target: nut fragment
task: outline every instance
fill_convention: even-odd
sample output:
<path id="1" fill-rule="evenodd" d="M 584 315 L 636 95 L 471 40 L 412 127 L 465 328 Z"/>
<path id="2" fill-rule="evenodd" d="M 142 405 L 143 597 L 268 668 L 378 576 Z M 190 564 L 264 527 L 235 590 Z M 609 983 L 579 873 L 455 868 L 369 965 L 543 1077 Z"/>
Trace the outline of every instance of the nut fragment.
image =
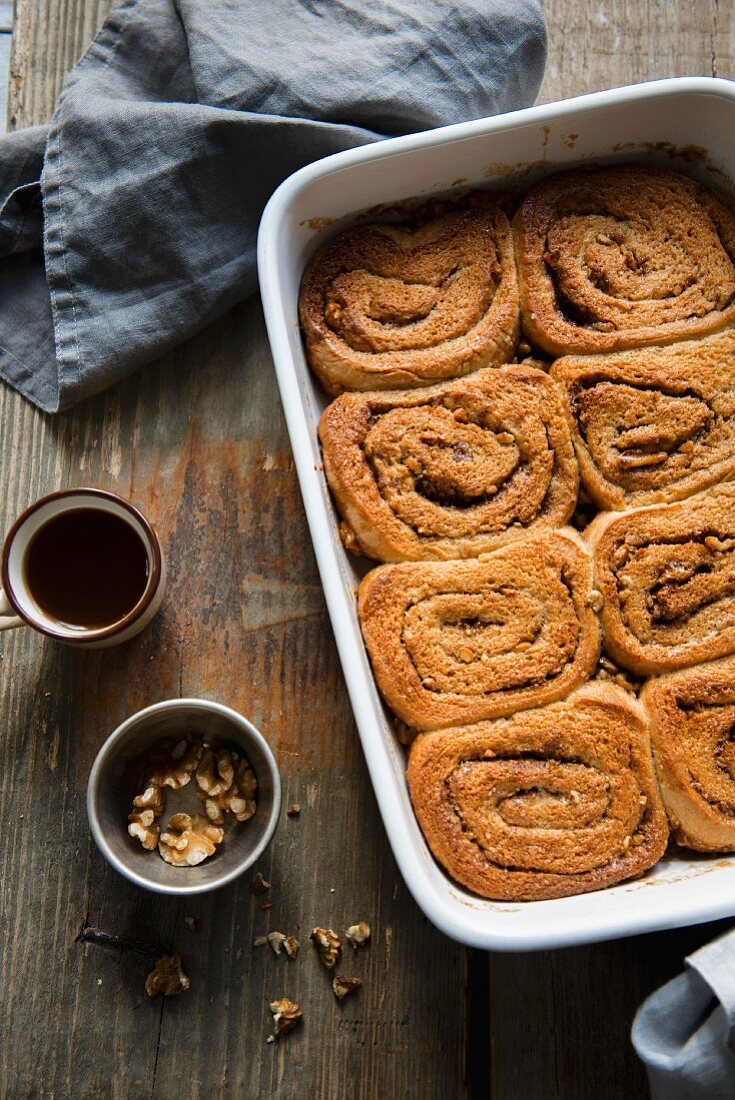
<path id="1" fill-rule="evenodd" d="M 333 980 L 332 985 L 335 996 L 341 1000 L 354 990 L 363 984 L 363 979 L 345 975 L 337 975 Z"/>
<path id="2" fill-rule="evenodd" d="M 224 780 L 210 780 L 208 773 L 200 777 L 201 768 L 197 773 L 198 796 L 204 803 L 206 814 L 213 823 L 222 824 L 224 820 L 224 812 L 231 812 L 238 821 L 246 821 L 255 814 L 256 804 L 254 796 L 257 785 L 257 781 L 247 759 L 238 759 L 236 754 L 227 753 L 231 763 L 226 762 L 221 765 L 225 770 L 225 777 L 232 776 L 229 785 L 223 790 L 209 790 L 207 786 L 218 788 Z"/>
<path id="3" fill-rule="evenodd" d="M 315 927 L 309 937 L 318 951 L 320 959 L 327 969 L 333 969 L 340 957 L 342 948 L 341 941 L 337 935 L 332 929 Z"/>
<path id="4" fill-rule="evenodd" d="M 162 744 L 150 758 L 149 784 L 178 789 L 188 784 L 202 757 L 203 743 L 199 737 L 192 740 L 184 739 L 171 747 L 169 743 Z"/>
<path id="5" fill-rule="evenodd" d="M 145 990 L 149 997 L 153 997 L 160 993 L 166 996 L 177 994 L 189 988 L 189 980 L 183 971 L 180 957 L 176 955 L 167 955 L 158 959 L 153 970 L 148 974 L 145 984 Z"/>
<path id="6" fill-rule="evenodd" d="M 251 892 L 255 895 L 262 895 L 266 893 L 270 890 L 271 884 L 266 880 L 264 878 L 260 872 L 256 872 L 254 875 L 250 885 Z"/>
<path id="7" fill-rule="evenodd" d="M 143 848 L 150 851 L 155 849 L 159 841 L 160 827 L 154 823 L 155 816 L 152 810 L 133 811 L 129 816 L 128 834 L 132 837 L 139 840 Z"/>
<path id="8" fill-rule="evenodd" d="M 276 1000 L 269 1005 L 274 1018 L 274 1028 L 275 1038 L 293 1029 L 299 1022 L 302 1018 L 303 1014 L 298 1004 L 285 997 Z"/>
<path id="9" fill-rule="evenodd" d="M 267 934 L 267 940 L 274 952 L 277 956 L 281 954 L 281 947 L 284 943 L 286 939 L 286 935 L 278 931 L 274 931 Z"/>
<path id="10" fill-rule="evenodd" d="M 234 766 L 235 758 L 229 750 L 207 748 L 202 755 L 200 763 L 196 770 L 196 780 L 198 787 L 208 795 L 213 797 L 222 794 L 231 787 L 234 777 Z"/>
<path id="11" fill-rule="evenodd" d="M 345 937 L 355 950 L 369 940 L 371 936 L 371 932 L 370 928 L 366 922 L 361 921 L 346 929 L 345 933 Z"/>
<path id="12" fill-rule="evenodd" d="M 283 942 L 283 946 L 289 958 L 294 959 L 296 956 L 300 947 L 300 941 L 294 937 L 289 935 L 285 939 Z"/>
<path id="13" fill-rule="evenodd" d="M 168 822 L 167 831 L 161 834 L 158 846 L 160 854 L 165 861 L 175 866 L 195 866 L 213 854 L 217 846 L 225 836 L 223 830 L 210 824 L 207 818 L 199 814 L 191 815 L 180 813 L 172 816 Z"/>
<path id="14" fill-rule="evenodd" d="M 300 803 L 294 803 L 288 808 L 287 812 L 287 816 L 292 817 L 299 816 L 301 809 Z"/>
<path id="15" fill-rule="evenodd" d="M 197 931 L 197 923 L 196 919 L 192 916 L 185 916 L 183 919 L 185 927 L 190 931 L 193 932 Z"/>
<path id="16" fill-rule="evenodd" d="M 136 809 L 145 810 L 150 810 L 157 816 L 163 812 L 164 806 L 164 796 L 160 786 L 151 783 L 142 794 L 134 798 L 133 805 Z"/>

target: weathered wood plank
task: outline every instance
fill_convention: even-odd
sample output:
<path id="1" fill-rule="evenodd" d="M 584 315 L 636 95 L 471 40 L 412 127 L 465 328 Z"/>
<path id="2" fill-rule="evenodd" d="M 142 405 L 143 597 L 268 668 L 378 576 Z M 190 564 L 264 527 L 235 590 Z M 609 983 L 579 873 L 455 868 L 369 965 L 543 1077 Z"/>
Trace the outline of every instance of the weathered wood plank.
<path id="1" fill-rule="evenodd" d="M 128 382 L 58 418 L 43 417 L 9 390 L 0 387 L 0 455 L 4 487 L 0 508 L 3 530 L 30 499 L 57 486 L 85 483 L 111 488 L 138 502 L 156 523 L 168 556 L 170 579 L 164 610 L 146 634 L 118 649 L 83 655 L 45 642 L 27 630 L 3 636 L 0 676 L 4 736 L 0 741 L 0 914 L 4 1010 L 0 1024 L 0 1095 L 207 1097 L 325 1096 L 454 1098 L 464 1096 L 466 952 L 432 930 L 409 899 L 390 854 L 365 769 L 338 663 L 310 545 L 258 303 L 253 300 Z M 264 911 L 246 881 L 186 905 L 133 889 L 103 862 L 88 833 L 83 796 L 89 767 L 103 738 L 125 715 L 148 702 L 181 694 L 218 698 L 247 713 L 273 743 L 283 770 L 285 804 L 301 802 L 301 817 L 284 821 L 261 869 L 273 885 L 273 908 Z M 64 71 L 88 41 L 105 10 L 105 3 L 19 0 L 14 42 L 11 117 L 14 126 L 47 120 Z M 74 942 L 83 922 L 181 951 L 192 987 L 179 999 L 152 1004 L 142 992 L 147 961 L 142 956 Z M 345 968 L 366 977 L 365 987 L 339 1006 L 307 940 L 313 924 L 332 923 L 340 929 L 358 918 L 370 921 L 376 938 L 368 950 L 345 960 Z M 288 993 L 306 1011 L 303 1027 L 278 1046 L 266 1046 L 269 1000 Z M 276 927 L 294 933 L 305 943 L 295 963 L 252 947 L 253 936 Z M 182 921 L 195 915 L 200 930 L 189 933 Z"/>

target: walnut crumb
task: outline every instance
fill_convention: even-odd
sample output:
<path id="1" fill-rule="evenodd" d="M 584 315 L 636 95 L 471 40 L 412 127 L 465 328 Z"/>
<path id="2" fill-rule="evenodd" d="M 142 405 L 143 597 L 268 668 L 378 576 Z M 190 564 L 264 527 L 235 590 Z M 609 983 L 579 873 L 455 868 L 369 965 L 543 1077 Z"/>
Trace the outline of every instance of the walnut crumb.
<path id="1" fill-rule="evenodd" d="M 285 939 L 283 942 L 283 946 L 287 954 L 290 959 L 295 959 L 300 947 L 300 941 L 294 937 L 289 935 Z"/>
<path id="2" fill-rule="evenodd" d="M 268 937 L 265 935 L 261 935 L 256 937 L 252 944 L 257 947 L 265 946 L 268 942 Z"/>
<path id="3" fill-rule="evenodd" d="M 587 601 L 588 606 L 596 613 L 599 613 L 602 609 L 604 604 L 602 593 L 596 589 L 592 589 L 589 594 Z"/>
<path id="4" fill-rule="evenodd" d="M 354 950 L 366 943 L 371 938 L 371 931 L 369 926 L 365 921 L 361 921 L 345 929 L 345 937 Z"/>
<path id="5" fill-rule="evenodd" d="M 333 969 L 341 955 L 342 947 L 341 940 L 332 929 L 315 927 L 309 937 L 318 951 L 320 959 L 327 969 Z"/>
<path id="6" fill-rule="evenodd" d="M 271 1002 L 270 1009 L 274 1019 L 274 1035 L 270 1038 L 272 1040 L 293 1029 L 302 1018 L 303 1014 L 298 1004 L 285 997 Z"/>
<path id="7" fill-rule="evenodd" d="M 333 980 L 332 985 L 335 996 L 341 1000 L 353 991 L 363 984 L 363 979 L 345 975 L 337 975 Z"/>
<path id="8" fill-rule="evenodd" d="M 192 916 L 184 916 L 184 924 L 187 929 L 192 932 L 197 931 L 197 923 L 196 919 Z"/>
<path id="9" fill-rule="evenodd" d="M 281 954 L 281 949 L 282 945 L 286 939 L 286 935 L 278 931 L 274 931 L 269 933 L 268 933 L 266 938 L 272 949 L 277 956 Z"/>
<path id="10" fill-rule="evenodd" d="M 292 817 L 299 816 L 301 809 L 300 803 L 294 803 L 288 808 L 287 812 L 287 816 Z"/>
<path id="11" fill-rule="evenodd" d="M 254 895 L 262 895 L 268 892 L 272 885 L 266 880 L 264 878 L 260 872 L 256 872 L 251 882 L 250 889 Z"/>
<path id="12" fill-rule="evenodd" d="M 189 988 L 189 980 L 183 971 L 180 957 L 176 955 L 167 955 L 158 959 L 153 969 L 146 978 L 145 989 L 148 996 L 152 998 L 161 993 L 165 996 L 175 995 Z"/>

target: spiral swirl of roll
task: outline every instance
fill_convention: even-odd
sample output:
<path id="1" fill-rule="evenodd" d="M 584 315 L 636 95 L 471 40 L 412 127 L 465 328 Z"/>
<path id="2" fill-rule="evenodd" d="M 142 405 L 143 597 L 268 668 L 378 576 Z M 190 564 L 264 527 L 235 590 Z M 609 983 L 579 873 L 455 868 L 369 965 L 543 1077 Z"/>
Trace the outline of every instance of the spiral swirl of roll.
<path id="1" fill-rule="evenodd" d="M 672 671 L 735 652 L 735 484 L 724 483 L 677 504 L 648 507 L 621 514 L 600 514 L 590 525 L 584 535 L 594 554 L 596 585 L 603 598 L 602 619 L 605 647 L 618 662 L 641 676 Z"/>
<path id="2" fill-rule="evenodd" d="M 414 729 L 429 730 L 503 716 L 562 697 L 590 676 L 599 656 L 599 626 L 594 609 L 600 594 L 593 591 L 591 560 L 578 533 L 567 528 L 528 537 L 471 562 L 407 563 L 377 567 L 364 578 L 359 589 L 359 618 L 379 690 L 398 718 Z"/>
<path id="3" fill-rule="evenodd" d="M 573 170 L 550 176 L 531 189 L 522 201 L 514 222 L 521 291 L 523 330 L 534 343 L 552 355 L 606 352 L 662 344 L 715 332 L 735 322 L 735 213 L 708 187 L 682 175 L 653 165 L 629 164 L 591 170 Z"/>
<path id="4" fill-rule="evenodd" d="M 602 508 L 617 510 L 683 499 L 735 473 L 735 334 L 732 330 L 712 336 L 671 346 L 589 357 L 564 357 L 554 364 L 551 375 L 564 388 L 583 483 L 594 501 Z"/>
<path id="5" fill-rule="evenodd" d="M 640 698 L 650 715 L 655 766 L 673 834 L 679 844 L 701 851 L 735 851 L 735 659 L 730 657 L 648 680 Z"/>
<path id="6" fill-rule="evenodd" d="M 345 521 L 343 538 L 368 556 L 383 561 L 446 559 L 476 556 L 538 528 L 560 527 L 570 518 L 577 500 L 578 470 L 567 422 L 558 390 L 545 373 L 527 365 L 481 371 L 467 378 L 422 390 L 342 395 L 324 412 L 319 430 L 328 482 Z"/>
<path id="7" fill-rule="evenodd" d="M 328 393 L 335 395 L 345 391 L 415 387 L 460 376 L 483 367 L 501 364 L 512 359 L 520 328 L 517 277 L 506 199 L 481 194 L 462 207 L 413 225 L 373 224 L 352 228 L 333 237 L 317 252 L 305 271 L 300 294 L 300 316 L 309 362 Z"/>
<path id="8" fill-rule="evenodd" d="M 647 717 L 635 699 L 620 688 L 594 684 L 579 688 L 564 701 L 517 714 L 508 720 L 420 735 L 411 747 L 407 775 L 414 811 L 434 856 L 455 880 L 481 896 L 497 900 L 529 901 L 566 896 L 603 888 L 638 875 L 656 863 L 666 848 L 668 827 L 653 773 Z"/>

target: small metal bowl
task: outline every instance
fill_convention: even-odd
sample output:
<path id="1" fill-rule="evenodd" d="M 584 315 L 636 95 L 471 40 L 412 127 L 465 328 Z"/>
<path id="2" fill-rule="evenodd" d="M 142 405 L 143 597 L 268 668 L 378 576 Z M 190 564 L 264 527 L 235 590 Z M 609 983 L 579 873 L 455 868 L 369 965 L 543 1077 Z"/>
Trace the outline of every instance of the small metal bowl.
<path id="1" fill-rule="evenodd" d="M 99 751 L 90 773 L 87 796 L 87 810 L 91 832 L 101 852 L 114 868 L 135 884 L 161 894 L 192 895 L 222 887 L 250 868 L 263 853 L 273 836 L 279 816 L 281 797 L 280 777 L 272 751 L 258 730 L 246 719 L 228 707 L 211 701 L 194 699 L 175 699 L 155 704 L 132 715 L 113 732 Z M 163 861 L 157 850 L 147 851 L 127 833 L 128 817 L 136 791 L 131 788 L 130 776 L 135 759 L 161 739 L 182 737 L 187 734 L 196 734 L 239 746 L 247 758 L 257 779 L 256 812 L 250 820 L 229 824 L 223 842 L 211 857 L 195 867 L 175 867 Z M 168 809 L 176 792 L 167 791 L 169 802 L 161 818 L 162 826 L 177 808 Z"/>

